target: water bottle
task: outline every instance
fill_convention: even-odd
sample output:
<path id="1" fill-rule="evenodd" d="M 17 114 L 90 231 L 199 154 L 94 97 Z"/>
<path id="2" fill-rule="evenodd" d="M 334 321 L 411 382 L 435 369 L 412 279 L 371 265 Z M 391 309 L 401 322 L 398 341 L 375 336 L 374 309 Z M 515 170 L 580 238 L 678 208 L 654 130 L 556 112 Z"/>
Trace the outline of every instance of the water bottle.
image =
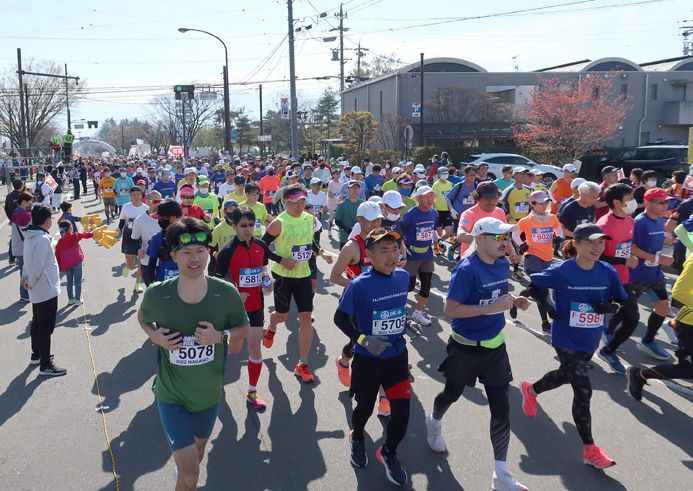
<path id="1" fill-rule="evenodd" d="M 263 276 L 262 284 L 263 286 L 263 292 L 266 296 L 270 294 L 270 289 L 272 285 L 272 281 L 270 277 L 268 276 Z"/>

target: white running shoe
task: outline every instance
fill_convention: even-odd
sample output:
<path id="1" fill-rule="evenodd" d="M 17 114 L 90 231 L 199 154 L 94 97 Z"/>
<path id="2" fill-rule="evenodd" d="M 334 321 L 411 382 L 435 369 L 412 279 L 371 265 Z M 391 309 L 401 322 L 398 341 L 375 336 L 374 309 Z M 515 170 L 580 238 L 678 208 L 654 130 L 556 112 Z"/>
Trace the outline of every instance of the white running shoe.
<path id="1" fill-rule="evenodd" d="M 679 342 L 674 326 L 672 324 L 673 320 L 669 320 L 662 325 L 663 329 L 670 341 L 674 344 L 678 344 Z"/>
<path id="2" fill-rule="evenodd" d="M 416 322 L 422 325 L 427 326 L 431 325 L 431 320 L 426 317 L 423 313 L 414 312 L 412 315 L 411 319 Z"/>
<path id="3" fill-rule="evenodd" d="M 436 426 L 433 422 L 432 412 L 426 416 L 427 436 L 427 440 L 429 445 L 433 451 L 440 453 L 444 453 L 446 450 L 445 444 L 442 435 L 442 426 Z"/>
<path id="4" fill-rule="evenodd" d="M 527 491 L 527 488 L 523 485 L 515 480 L 511 473 L 507 471 L 503 471 L 498 474 L 494 471 L 492 483 L 492 487 L 494 491 Z"/>

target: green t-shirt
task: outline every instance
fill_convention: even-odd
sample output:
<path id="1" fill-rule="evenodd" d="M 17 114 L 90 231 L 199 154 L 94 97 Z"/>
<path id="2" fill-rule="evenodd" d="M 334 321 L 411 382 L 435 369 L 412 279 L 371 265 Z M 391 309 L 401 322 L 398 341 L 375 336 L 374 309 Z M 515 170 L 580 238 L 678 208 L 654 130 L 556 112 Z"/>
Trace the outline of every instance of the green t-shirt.
<path id="1" fill-rule="evenodd" d="M 247 203 L 247 201 L 244 201 L 238 205 L 248 207 L 252 209 L 255 215 L 255 223 L 253 235 L 261 238 L 263 234 L 262 227 L 267 221 L 267 210 L 264 204 L 258 201 L 252 208 Z"/>
<path id="2" fill-rule="evenodd" d="M 340 242 L 345 244 L 351 231 L 351 230 L 357 221 L 357 210 L 360 204 L 364 202 L 362 199 L 357 199 L 356 203 L 351 202 L 348 197 L 340 202 L 335 211 L 334 220 L 341 222 L 350 229 L 346 231 L 340 228 L 339 231 Z"/>
<path id="3" fill-rule="evenodd" d="M 404 217 L 404 215 L 409 209 L 417 207 L 418 205 L 417 201 L 413 198 L 412 197 L 402 196 L 402 200 L 404 205 L 401 211 L 400 216 Z"/>
<path id="4" fill-rule="evenodd" d="M 219 218 L 219 201 L 218 196 L 212 193 L 208 193 L 205 197 L 199 194 L 196 194 L 194 199 L 193 204 L 201 207 L 205 213 L 211 217 L 215 218 Z"/>
<path id="5" fill-rule="evenodd" d="M 506 180 L 502 178 L 499 178 L 494 181 L 493 181 L 497 186 L 500 192 L 503 192 L 505 189 L 514 184 L 515 180 L 514 179 Z"/>
<path id="6" fill-rule="evenodd" d="M 392 190 L 397 191 L 397 184 L 395 180 L 391 179 L 389 180 L 383 184 L 381 189 L 383 193 Z"/>
<path id="7" fill-rule="evenodd" d="M 216 247 L 218 251 L 231 240 L 236 234 L 236 232 L 230 224 L 224 219 L 213 229 L 212 234 L 212 240 L 209 246 Z"/>
<path id="8" fill-rule="evenodd" d="M 180 298 L 177 291 L 178 277 L 150 285 L 145 292 L 140 308 L 145 313 L 144 322 L 155 322 L 157 326 L 167 328 L 184 336 L 184 347 L 176 351 L 170 351 L 160 347 L 156 378 L 152 389 L 156 397 L 163 402 L 183 405 L 190 412 L 201 411 L 219 402 L 222 394 L 224 363 L 227 353 L 227 347 L 220 343 L 210 347 L 197 346 L 193 335 L 201 320 L 209 322 L 219 331 L 250 324 L 238 290 L 232 284 L 217 278 L 207 277 L 208 293 L 198 304 L 186 304 Z"/>

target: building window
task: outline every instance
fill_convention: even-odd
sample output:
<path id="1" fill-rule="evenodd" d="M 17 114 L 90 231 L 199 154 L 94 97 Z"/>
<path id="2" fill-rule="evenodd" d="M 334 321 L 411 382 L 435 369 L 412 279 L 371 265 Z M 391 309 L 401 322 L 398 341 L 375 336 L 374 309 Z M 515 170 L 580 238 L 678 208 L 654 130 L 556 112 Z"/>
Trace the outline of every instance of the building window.
<path id="1" fill-rule="evenodd" d="M 650 100 L 657 100 L 657 95 L 658 85 L 656 84 L 651 84 L 650 89 Z"/>
<path id="2" fill-rule="evenodd" d="M 357 111 L 357 98 L 354 98 L 354 111 Z"/>
<path id="3" fill-rule="evenodd" d="M 620 89 L 620 93 L 621 99 L 626 99 L 628 94 L 627 84 L 621 84 Z"/>

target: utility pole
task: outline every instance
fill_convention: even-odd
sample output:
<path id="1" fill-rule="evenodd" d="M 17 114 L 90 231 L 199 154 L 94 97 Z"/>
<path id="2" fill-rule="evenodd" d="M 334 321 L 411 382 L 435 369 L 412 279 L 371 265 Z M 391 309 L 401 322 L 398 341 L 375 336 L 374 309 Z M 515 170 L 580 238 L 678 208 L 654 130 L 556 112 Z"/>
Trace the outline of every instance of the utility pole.
<path id="1" fill-rule="evenodd" d="M 123 152 L 123 155 L 125 155 L 125 151 L 124 134 L 124 127 L 121 121 L 121 144 Z"/>
<path id="2" fill-rule="evenodd" d="M 679 28 L 682 32 L 681 34 L 683 38 L 683 56 L 693 56 L 693 25 L 686 24 L 684 23 L 693 22 L 693 20 L 687 20 L 682 22 L 686 25 Z"/>
<path id="3" fill-rule="evenodd" d="M 71 128 L 71 122 L 69 104 L 68 80 L 68 78 L 67 63 L 66 65 L 65 63 L 65 82 L 66 102 L 67 124 L 67 130 L 69 131 Z"/>
<path id="4" fill-rule="evenodd" d="M 298 160 L 298 135 L 297 112 L 297 99 L 296 90 L 295 67 L 294 44 L 293 0 L 288 0 L 289 48 L 290 80 L 291 128 L 291 155 Z M 343 89 L 343 67 L 342 69 L 342 91 Z"/>
<path id="5" fill-rule="evenodd" d="M 186 106 L 186 102 L 185 100 L 181 100 L 182 110 L 182 141 L 184 148 L 184 153 L 182 157 L 187 158 L 186 124 L 186 111 L 185 113 Z"/>
<path id="6" fill-rule="evenodd" d="M 19 148 L 23 145 L 28 148 L 28 145 L 26 141 L 27 137 L 27 133 L 25 129 L 25 112 L 24 103 L 22 95 L 23 91 L 23 74 L 21 53 L 21 49 L 17 47 L 18 67 L 19 93 L 20 105 L 20 141 Z M 20 150 L 20 157 L 23 154 Z M 28 130 L 28 124 L 27 127 Z"/>
<path id="7" fill-rule="evenodd" d="M 360 83 L 362 79 L 361 74 L 361 58 L 366 55 L 365 51 L 369 51 L 369 49 L 365 48 L 361 48 L 360 41 L 359 42 L 357 50 L 357 79 L 358 77 L 357 83 Z"/>
<path id="8" fill-rule="evenodd" d="M 420 76 L 421 80 L 420 91 L 420 122 L 421 142 L 421 146 L 424 147 L 425 146 L 424 127 L 424 53 L 420 53 Z"/>
<path id="9" fill-rule="evenodd" d="M 340 3 L 340 14 L 339 12 L 340 22 L 339 28 L 340 34 L 340 98 L 344 90 L 344 63 L 345 65 L 344 56 L 344 42 L 343 35 L 344 31 L 343 22 L 343 4 Z"/>
<path id="10" fill-rule="evenodd" d="M 264 135 L 263 128 L 263 115 L 262 92 L 262 84 L 259 84 L 259 95 L 260 117 L 260 135 Z M 261 142 L 261 158 L 264 158 L 264 145 L 265 147 L 264 141 Z"/>

